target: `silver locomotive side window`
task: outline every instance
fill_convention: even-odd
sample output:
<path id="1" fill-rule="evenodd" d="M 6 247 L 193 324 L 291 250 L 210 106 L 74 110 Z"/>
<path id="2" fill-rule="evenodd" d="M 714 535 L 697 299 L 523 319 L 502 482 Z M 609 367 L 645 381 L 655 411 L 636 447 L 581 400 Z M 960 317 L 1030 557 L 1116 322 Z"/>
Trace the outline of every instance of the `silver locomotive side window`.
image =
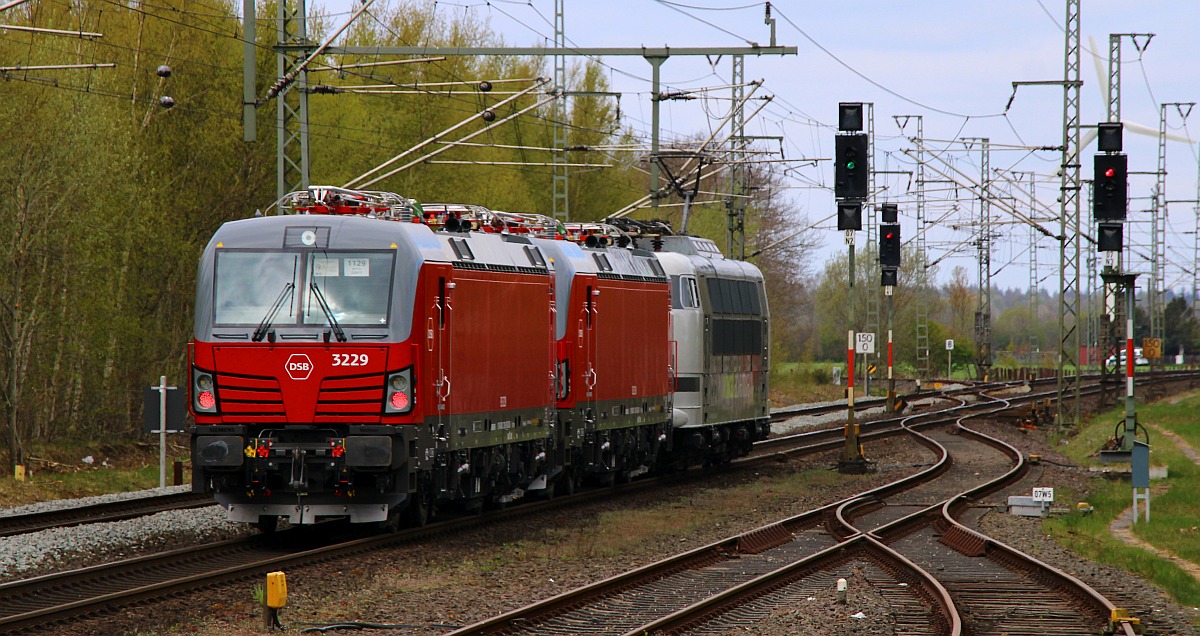
<path id="1" fill-rule="evenodd" d="M 685 308 L 700 308 L 700 298 L 698 286 L 696 279 L 691 276 L 683 277 L 682 286 L 684 293 L 681 302 Z"/>
<path id="2" fill-rule="evenodd" d="M 676 309 L 691 308 L 700 308 L 700 301 L 698 286 L 695 277 L 691 276 L 681 276 L 675 275 L 670 277 L 670 287 L 672 308 Z"/>

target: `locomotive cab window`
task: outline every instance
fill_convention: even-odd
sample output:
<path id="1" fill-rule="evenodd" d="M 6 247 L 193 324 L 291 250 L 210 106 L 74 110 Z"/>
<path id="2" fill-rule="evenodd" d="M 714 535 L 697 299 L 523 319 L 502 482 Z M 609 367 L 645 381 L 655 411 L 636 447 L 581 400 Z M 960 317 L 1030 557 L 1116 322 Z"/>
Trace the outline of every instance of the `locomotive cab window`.
<path id="1" fill-rule="evenodd" d="M 394 256 L 391 252 L 285 251 L 226 250 L 218 252 L 215 264 L 214 287 L 214 324 L 221 326 L 244 326 L 264 324 L 275 327 L 303 325 L 324 325 L 327 321 L 322 301 L 340 325 L 379 326 L 388 324 Z"/>
<path id="2" fill-rule="evenodd" d="M 305 325 L 324 325 L 327 320 L 320 302 L 321 296 L 340 325 L 387 325 L 393 258 L 392 253 L 350 252 L 314 252 L 308 259 L 308 286 L 302 319 Z"/>
<path id="3" fill-rule="evenodd" d="M 672 308 L 676 309 L 691 308 L 700 308 L 700 300 L 699 291 L 695 277 L 691 276 L 671 276 L 671 284 Z"/>
<path id="4" fill-rule="evenodd" d="M 258 324 L 270 313 L 275 303 L 279 302 L 280 306 L 276 311 L 276 322 L 295 322 L 288 317 L 295 315 L 296 291 L 300 282 L 300 253 L 281 252 L 219 251 L 216 260 L 214 283 L 214 322 L 219 325 L 243 325 Z"/>

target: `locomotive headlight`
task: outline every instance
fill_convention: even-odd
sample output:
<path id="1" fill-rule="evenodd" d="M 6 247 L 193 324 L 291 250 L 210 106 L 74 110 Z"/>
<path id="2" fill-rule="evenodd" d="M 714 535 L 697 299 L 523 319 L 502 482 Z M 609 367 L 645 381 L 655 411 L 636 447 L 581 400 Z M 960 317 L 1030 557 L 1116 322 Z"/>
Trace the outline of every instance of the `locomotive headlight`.
<path id="1" fill-rule="evenodd" d="M 215 382 L 213 376 L 209 373 L 197 370 L 193 370 L 193 408 L 196 413 L 215 413 L 217 410 L 217 394 L 215 388 Z"/>
<path id="2" fill-rule="evenodd" d="M 404 414 L 409 412 L 413 409 L 412 381 L 411 383 L 412 367 L 389 375 L 387 379 L 384 409 L 385 414 Z"/>

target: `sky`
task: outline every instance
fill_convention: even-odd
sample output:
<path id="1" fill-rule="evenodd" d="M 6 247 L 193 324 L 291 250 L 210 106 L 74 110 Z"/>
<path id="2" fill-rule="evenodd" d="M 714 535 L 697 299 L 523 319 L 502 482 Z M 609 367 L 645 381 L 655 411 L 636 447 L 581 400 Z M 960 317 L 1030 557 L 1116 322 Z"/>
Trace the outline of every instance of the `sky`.
<path id="1" fill-rule="evenodd" d="M 1060 152 L 1032 149 L 1062 144 L 1063 86 L 1025 84 L 1014 91 L 1013 82 L 1063 80 L 1065 0 L 1013 0 L 997 2 L 862 0 L 858 2 L 805 2 L 786 0 L 771 3 L 778 46 L 796 46 L 797 55 L 745 57 L 745 79 L 764 81 L 754 96 L 771 95 L 773 101 L 746 125 L 748 135 L 783 136 L 783 157 L 794 159 L 832 158 L 839 101 L 872 103 L 876 137 L 875 170 L 902 173 L 877 176 L 875 201 L 898 203 L 903 236 L 910 241 L 916 232 L 912 155 L 913 144 L 902 135 L 895 116 L 922 115 L 926 145 L 969 178 L 980 180 L 981 149 L 953 141 L 965 138 L 989 138 L 993 180 L 1024 172 L 1017 209 L 1057 235 Z M 1106 119 L 1106 83 L 1109 33 L 1153 33 L 1153 39 L 1122 37 L 1122 118 L 1127 124 L 1124 150 L 1130 157 L 1130 218 L 1138 221 L 1126 229 L 1126 243 L 1148 254 L 1150 206 L 1155 177 L 1158 158 L 1157 132 L 1163 103 L 1200 101 L 1200 11 L 1195 0 L 1081 0 L 1081 123 L 1089 126 Z M 582 47 L 684 47 L 769 45 L 770 29 L 764 22 L 764 3 L 741 0 L 565 0 L 565 34 L 570 45 Z M 1187 107 L 1167 106 L 1166 197 L 1168 204 L 1166 286 L 1191 289 L 1196 226 L 1197 144 L 1186 139 L 1200 139 L 1200 108 L 1186 120 Z M 976 280 L 975 231 L 979 204 L 964 187 L 957 189 L 929 170 L 926 197 L 930 259 L 938 261 L 942 281 L 960 265 Z M 469 14 L 484 21 L 511 46 L 547 45 L 553 41 L 554 0 L 462 0 L 435 4 L 448 17 Z M 833 223 L 832 162 L 788 163 L 787 195 L 824 241 L 814 265 L 846 248 Z M 1031 284 L 1030 229 L 994 204 L 993 285 L 1025 289 Z M 648 140 L 650 125 L 650 65 L 640 57 L 606 57 L 601 60 L 614 91 L 619 91 L 623 123 Z M 730 90 L 722 88 L 703 92 L 705 99 L 662 102 L 662 139 L 707 136 L 728 112 Z M 674 56 L 661 66 L 663 90 L 692 90 L 728 86 L 731 75 L 730 59 Z M 1036 278 L 1041 289 L 1058 292 L 1058 242 L 1044 237 L 1038 240 Z M 335 26 L 352 0 L 314 0 L 314 7 L 332 12 Z M 1080 179 L 1091 180 L 1094 143 L 1082 149 Z M 1081 196 L 1081 224 L 1086 233 L 1094 230 L 1085 190 Z M 1032 177 L 1038 204 L 1031 214 L 1026 194 Z M 1149 265 L 1135 256 L 1132 271 L 1149 271 Z M 910 119 L 906 134 L 915 135 L 915 119 Z M 1137 126 L 1150 130 L 1150 136 L 1135 133 Z"/>

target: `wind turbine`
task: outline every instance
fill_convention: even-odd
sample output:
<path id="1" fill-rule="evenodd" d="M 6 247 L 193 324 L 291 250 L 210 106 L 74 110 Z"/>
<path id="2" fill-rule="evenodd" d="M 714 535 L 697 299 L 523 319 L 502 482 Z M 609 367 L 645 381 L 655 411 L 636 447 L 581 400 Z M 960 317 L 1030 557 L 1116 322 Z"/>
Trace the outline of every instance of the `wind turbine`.
<path id="1" fill-rule="evenodd" d="M 1109 94 L 1108 77 L 1102 66 L 1101 56 L 1093 53 L 1092 57 L 1097 75 L 1097 85 L 1100 91 L 1101 99 L 1106 102 Z M 1137 122 L 1130 121 L 1122 117 L 1121 122 L 1125 131 L 1137 134 L 1152 137 L 1157 139 L 1159 134 L 1157 127 L 1149 127 Z M 1097 129 L 1091 127 L 1081 136 L 1080 149 L 1085 148 L 1094 141 L 1098 133 Z M 1197 143 L 1188 137 L 1167 132 L 1166 140 L 1184 142 L 1190 144 Z M 1093 36 L 1088 37 L 1090 49 L 1094 52 L 1098 49 Z"/>

